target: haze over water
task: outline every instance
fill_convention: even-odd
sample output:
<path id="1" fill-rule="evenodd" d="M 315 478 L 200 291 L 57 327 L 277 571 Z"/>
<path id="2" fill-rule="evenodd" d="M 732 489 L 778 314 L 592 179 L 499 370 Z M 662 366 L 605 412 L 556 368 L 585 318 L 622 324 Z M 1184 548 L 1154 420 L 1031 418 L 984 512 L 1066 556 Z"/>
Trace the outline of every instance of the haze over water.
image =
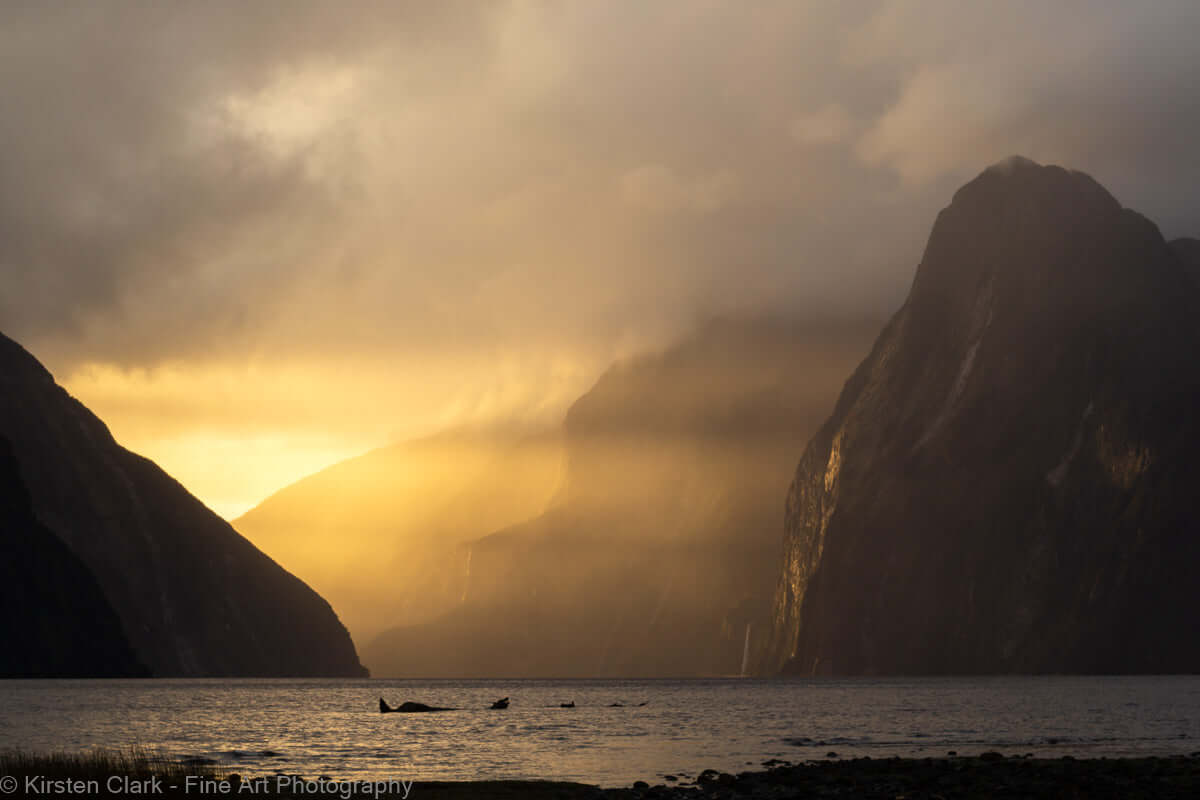
<path id="1" fill-rule="evenodd" d="M 705 768 L 738 773 L 773 757 L 799 762 L 835 752 L 841 757 L 977 755 L 986 750 L 1037 757 L 1171 755 L 1200 751 L 1200 676 L 1072 677 L 1033 677 L 806 680 L 486 680 L 464 681 L 281 680 L 14 681 L 0 683 L 0 748 L 52 751 L 140 745 L 174 758 L 208 758 L 246 776 L 285 774 L 343 779 L 470 780 L 505 778 L 572 780 L 608 786 L 627 785 L 638 779 L 660 784 L 668 773 L 693 778 Z M 396 705 L 406 699 L 463 709 L 430 714 L 378 714 L 379 696 Z M 489 702 L 507 694 L 513 703 L 507 711 L 488 711 Z M 576 709 L 557 707 L 574 700 Z"/>

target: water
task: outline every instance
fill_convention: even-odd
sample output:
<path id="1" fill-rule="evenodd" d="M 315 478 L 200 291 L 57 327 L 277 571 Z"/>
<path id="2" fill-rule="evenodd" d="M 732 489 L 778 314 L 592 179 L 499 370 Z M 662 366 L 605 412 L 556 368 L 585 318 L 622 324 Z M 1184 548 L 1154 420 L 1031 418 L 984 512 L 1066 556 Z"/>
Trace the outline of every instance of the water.
<path id="1" fill-rule="evenodd" d="M 1200 677 L 1056 677 L 800 680 L 632 680 L 512 681 L 276 680 L 0 681 L 0 748 L 52 751 L 141 745 L 177 758 L 208 757 L 244 775 L 294 774 L 345 779 L 469 780 L 499 778 L 546 778 L 619 786 L 638 780 L 660 781 L 665 774 L 694 776 L 707 767 L 736 773 L 771 757 L 803 762 L 836 750 L 840 757 L 975 754 L 992 748 L 1008 754 L 1107 756 L 1184 754 L 1200 750 Z M 394 704 L 409 700 L 466 709 L 432 714 L 378 714 L 379 696 Z M 492 700 L 507 695 L 513 703 L 507 711 L 487 710 Z M 575 709 L 557 707 L 573 699 Z"/>

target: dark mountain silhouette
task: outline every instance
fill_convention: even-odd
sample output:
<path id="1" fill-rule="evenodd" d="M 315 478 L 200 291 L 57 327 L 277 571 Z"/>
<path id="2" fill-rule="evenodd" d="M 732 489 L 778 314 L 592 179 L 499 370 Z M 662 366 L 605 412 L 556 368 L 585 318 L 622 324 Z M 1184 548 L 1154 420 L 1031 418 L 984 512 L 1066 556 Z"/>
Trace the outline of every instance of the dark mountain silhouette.
<path id="1" fill-rule="evenodd" d="M 841 381 L 878 330 L 878 322 L 802 325 L 778 319 L 715 321 L 667 351 L 614 366 L 570 409 L 566 419 L 567 476 L 556 502 L 541 516 L 475 541 L 468 551 L 470 567 L 461 605 L 436 620 L 389 630 L 363 649 L 364 659 L 378 675 L 634 676 L 738 674 L 748 641 L 764 638 L 779 550 L 778 521 L 795 454 L 830 409 Z"/>
<path id="2" fill-rule="evenodd" d="M 832 415 L 804 450 L 787 502 L 784 562 L 764 669 L 809 674 L 1037 672 L 1195 672 L 1200 668 L 1200 507 L 1196 504 L 1200 443 L 1200 296 L 1182 265 L 1194 244 L 1168 246 L 1153 223 L 1120 204 L 1088 175 L 1014 158 L 990 168 L 959 190 L 938 217 L 908 297 L 847 383 Z"/>
<path id="3" fill-rule="evenodd" d="M 61 677 L 144 677 L 149 671 L 138 662 L 117 618 L 91 573 L 57 537 L 37 522 L 8 440 L 0 436 L 0 642 L 0 678 Z"/>
<path id="4" fill-rule="evenodd" d="M 36 519 L 87 567 L 118 617 L 137 658 L 157 676 L 355 676 L 364 674 L 350 638 L 327 603 L 305 584 L 276 565 L 151 462 L 118 446 L 102 422 L 64 391 L 31 355 L 8 338 L 0 336 L 0 434 L 10 443 Z M 52 612 L 53 593 L 53 587 L 71 579 L 72 561 L 60 558 L 61 576 L 20 602 L 20 607 L 41 619 Z M 118 658 L 98 675 L 114 672 L 129 659 Z M 71 598 L 59 597 L 60 604 L 72 607 Z"/>
<path id="5" fill-rule="evenodd" d="M 1171 249 L 1181 261 L 1186 271 L 1190 274 L 1196 285 L 1200 288 L 1200 239 L 1188 238 L 1174 239 L 1170 244 Z"/>
<path id="6" fill-rule="evenodd" d="M 460 604 L 468 571 L 466 543 L 491 530 L 524 521 L 544 511 L 561 480 L 563 453 L 559 432 L 513 432 L 459 429 L 378 449 L 334 465 L 286 487 L 233 522 L 236 528 L 288 569 L 298 575 L 333 602 L 357 641 L 366 641 L 388 627 L 424 623 Z"/>

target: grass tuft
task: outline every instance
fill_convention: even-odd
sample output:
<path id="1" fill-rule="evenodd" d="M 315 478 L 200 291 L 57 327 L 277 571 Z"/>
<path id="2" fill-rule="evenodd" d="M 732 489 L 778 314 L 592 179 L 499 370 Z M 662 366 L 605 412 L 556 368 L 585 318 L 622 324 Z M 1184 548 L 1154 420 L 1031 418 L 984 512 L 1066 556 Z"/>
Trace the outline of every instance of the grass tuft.
<path id="1" fill-rule="evenodd" d="M 99 749 L 80 752 L 29 752 L 21 750 L 0 750 L 0 775 L 11 776 L 23 782 L 28 777 L 38 777 L 53 780 L 97 781 L 102 788 L 112 776 L 123 776 L 140 781 L 158 778 L 165 784 L 181 782 L 188 776 L 225 780 L 228 775 L 214 765 L 179 760 L 143 747 L 134 746 L 123 750 Z"/>

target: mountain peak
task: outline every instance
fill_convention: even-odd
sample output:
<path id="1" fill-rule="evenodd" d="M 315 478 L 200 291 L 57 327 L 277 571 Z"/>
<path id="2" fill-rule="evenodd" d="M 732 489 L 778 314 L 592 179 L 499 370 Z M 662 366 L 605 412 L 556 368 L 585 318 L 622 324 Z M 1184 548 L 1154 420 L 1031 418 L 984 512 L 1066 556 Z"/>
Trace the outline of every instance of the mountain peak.
<path id="1" fill-rule="evenodd" d="M 1066 313 L 1077 319 L 1102 314 L 1115 305 L 1165 296 L 1158 290 L 1175 279 L 1164 274 L 1166 243 L 1154 223 L 1123 207 L 1108 191 L 1087 174 L 1014 156 L 987 168 L 955 193 L 951 203 L 938 214 L 908 299 L 914 313 L 913 323 L 935 339 L 944 338 L 945 332 L 976 328 L 993 318 L 1023 325 L 1052 322 Z"/>
<path id="2" fill-rule="evenodd" d="M 1042 165 L 1033 160 L 1018 154 L 1015 154 L 994 163 L 986 168 L 985 171 L 997 172 L 1003 174 L 1008 174 L 1021 169 L 1031 169 L 1042 168 Z"/>
<path id="3" fill-rule="evenodd" d="M 952 206 L 962 203 L 1013 201 L 1041 206 L 1064 201 L 1083 202 L 1089 209 L 1102 209 L 1115 212 L 1120 210 L 1120 204 L 1106 189 L 1088 174 L 1054 165 L 1044 165 L 1019 155 L 1013 155 L 987 167 L 977 177 L 960 188 L 953 197 Z"/>
<path id="4" fill-rule="evenodd" d="M 1195 567 L 1200 561 L 1200 518 L 1189 493 L 1200 477 L 1194 454 L 1200 431 L 1194 410 L 1200 402 L 1197 313 L 1200 296 L 1184 273 L 1196 249 L 1186 241 L 1168 246 L 1154 224 L 1120 204 L 1088 175 L 1015 157 L 989 168 L 961 189 L 937 218 L 909 296 L 844 389 L 835 410 L 805 450 L 787 499 L 784 570 L 777 591 L 770 658 L 802 673 L 1191 672 L 1200 665 L 1200 648 L 1185 634 L 1197 625 Z"/>
<path id="5" fill-rule="evenodd" d="M 0 332 L 0 375 L 9 379 L 29 379 L 34 378 L 47 381 L 53 381 L 52 376 L 47 369 L 23 347 L 15 341 Z"/>

